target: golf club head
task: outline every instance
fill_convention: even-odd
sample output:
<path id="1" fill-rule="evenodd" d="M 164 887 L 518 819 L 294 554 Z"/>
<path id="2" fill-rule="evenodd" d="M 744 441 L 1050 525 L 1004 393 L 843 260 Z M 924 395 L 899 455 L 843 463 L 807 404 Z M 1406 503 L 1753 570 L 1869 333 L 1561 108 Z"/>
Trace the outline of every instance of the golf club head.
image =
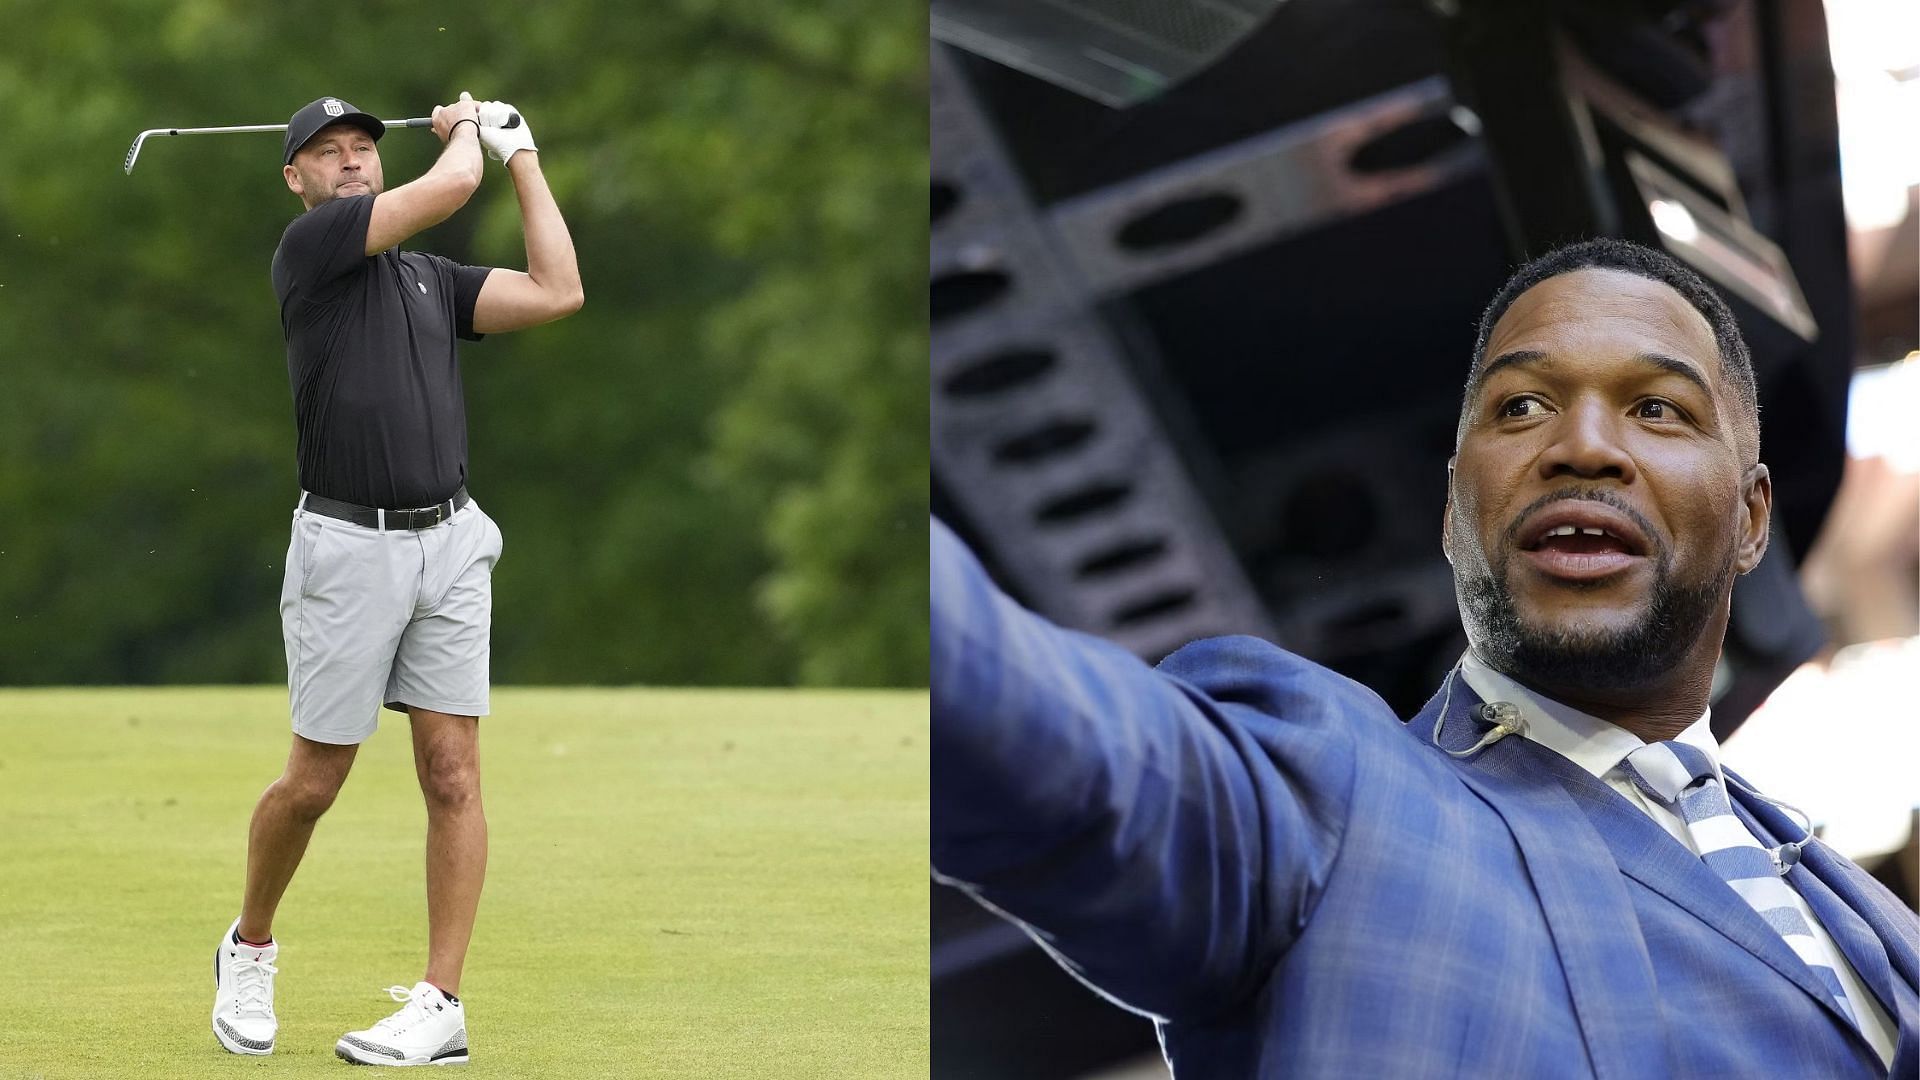
<path id="1" fill-rule="evenodd" d="M 151 135 L 163 129 L 151 129 L 139 133 L 131 145 L 124 160 L 123 173 L 130 175 L 138 155 L 146 139 Z"/>

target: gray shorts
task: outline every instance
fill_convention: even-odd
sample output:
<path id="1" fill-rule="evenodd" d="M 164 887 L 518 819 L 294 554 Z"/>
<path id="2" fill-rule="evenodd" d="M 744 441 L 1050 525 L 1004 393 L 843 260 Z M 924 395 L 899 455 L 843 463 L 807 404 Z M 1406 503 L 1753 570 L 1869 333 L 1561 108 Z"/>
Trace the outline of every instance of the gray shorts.
<path id="1" fill-rule="evenodd" d="M 419 530 L 376 530 L 299 509 L 294 514 L 280 605 L 294 733 L 314 741 L 340 745 L 361 743 L 375 732 L 381 705 L 404 713 L 408 705 L 458 715 L 488 714 L 492 570 L 502 550 L 502 534 L 474 501 L 437 526 Z"/>

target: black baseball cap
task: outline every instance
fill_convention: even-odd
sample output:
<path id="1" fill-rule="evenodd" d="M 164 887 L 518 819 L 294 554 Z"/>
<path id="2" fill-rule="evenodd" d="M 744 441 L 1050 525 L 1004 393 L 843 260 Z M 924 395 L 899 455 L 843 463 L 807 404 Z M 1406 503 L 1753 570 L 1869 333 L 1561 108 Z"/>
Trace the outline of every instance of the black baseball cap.
<path id="1" fill-rule="evenodd" d="M 297 151 L 321 129 L 337 124 L 347 123 L 363 128 L 376 142 L 384 135 L 385 124 L 375 117 L 336 97 L 322 97 L 299 109 L 290 119 L 285 141 L 283 165 L 290 164 Z"/>

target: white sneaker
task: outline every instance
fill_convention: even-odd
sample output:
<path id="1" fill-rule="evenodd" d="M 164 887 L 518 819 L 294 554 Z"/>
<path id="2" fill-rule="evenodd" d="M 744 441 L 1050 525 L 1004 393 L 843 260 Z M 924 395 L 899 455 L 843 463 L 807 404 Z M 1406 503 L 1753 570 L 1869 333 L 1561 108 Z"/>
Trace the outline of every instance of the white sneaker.
<path id="1" fill-rule="evenodd" d="M 403 1008 L 365 1030 L 346 1033 L 336 1044 L 336 1055 L 350 1063 L 395 1066 L 467 1064 L 469 1059 L 463 1005 L 424 980 L 410 989 L 398 986 L 386 988 L 393 1000 L 404 1003 Z"/>
<path id="2" fill-rule="evenodd" d="M 223 1047 L 235 1054 L 266 1055 L 272 1053 L 277 1027 L 277 1019 L 273 1007 L 277 952 L 277 943 L 261 948 L 247 945 L 237 940 L 237 917 L 217 946 L 214 958 L 216 997 L 211 1018 L 214 1033 Z"/>

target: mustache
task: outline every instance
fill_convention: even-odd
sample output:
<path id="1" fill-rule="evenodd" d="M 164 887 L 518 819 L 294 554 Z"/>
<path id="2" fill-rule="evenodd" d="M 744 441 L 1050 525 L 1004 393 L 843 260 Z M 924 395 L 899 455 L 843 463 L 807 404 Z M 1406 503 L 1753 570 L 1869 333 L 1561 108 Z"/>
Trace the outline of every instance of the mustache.
<path id="1" fill-rule="evenodd" d="M 1618 495 L 1604 488 L 1567 487 L 1543 495 L 1522 509 L 1505 530 L 1504 538 L 1508 547 L 1515 546 L 1518 537 L 1532 516 L 1553 505 L 1565 501 L 1590 501 L 1603 504 L 1621 513 L 1633 521 L 1655 549 L 1655 554 L 1664 560 L 1668 550 L 1663 538 L 1643 514 Z"/>

